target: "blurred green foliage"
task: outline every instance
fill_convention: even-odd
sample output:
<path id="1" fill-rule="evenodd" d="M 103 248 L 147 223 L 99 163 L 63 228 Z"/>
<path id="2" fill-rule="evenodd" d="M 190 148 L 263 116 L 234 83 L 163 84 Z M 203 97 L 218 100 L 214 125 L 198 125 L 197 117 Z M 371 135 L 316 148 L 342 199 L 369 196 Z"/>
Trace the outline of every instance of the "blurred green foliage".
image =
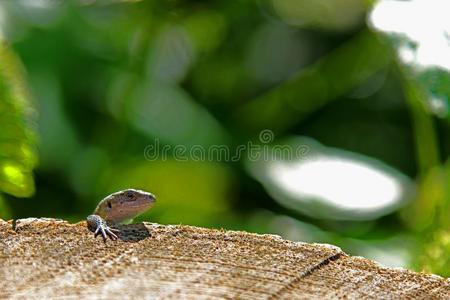
<path id="1" fill-rule="evenodd" d="M 448 73 L 438 68 L 419 74 L 398 60 L 395 51 L 401 45 L 368 27 L 365 21 L 374 1 L 353 0 L 349 1 L 286 0 L 230 1 L 44 1 L 0 1 L 0 166 L 0 218 L 37 216 L 63 218 L 73 221 L 83 220 L 106 194 L 129 187 L 148 190 L 158 195 L 157 206 L 138 219 L 167 223 L 178 223 L 275 233 L 294 240 L 334 243 L 353 254 L 371 257 L 394 266 L 410 266 L 447 275 L 446 264 L 450 256 L 448 232 L 448 155 L 450 151 L 447 108 L 428 102 L 433 97 L 448 104 Z M 362 220 L 340 220 L 313 213 L 305 215 L 285 205 L 245 167 L 245 158 L 236 161 L 175 159 L 177 145 L 206 147 L 222 145 L 234 150 L 250 141 L 255 141 L 263 128 L 275 131 L 275 142 L 304 135 L 327 146 L 371 157 L 366 164 L 375 168 L 377 160 L 416 180 L 416 193 L 407 193 L 408 207 Z M 145 150 L 156 142 L 171 147 L 166 158 L 149 159 Z M 31 87 L 34 103 L 28 95 L 27 86 Z M 19 56 L 27 72 L 24 76 Z"/>
<path id="2" fill-rule="evenodd" d="M 34 125 L 35 113 L 24 80 L 20 63 L 9 47 L 4 41 L 0 41 L 0 76 L 0 126 L 2 130 L 0 133 L 0 190 L 17 197 L 30 197 L 34 192 L 34 184 L 32 175 L 32 171 L 37 162 L 37 156 L 35 148 L 36 142 L 36 137 L 34 133 Z"/>

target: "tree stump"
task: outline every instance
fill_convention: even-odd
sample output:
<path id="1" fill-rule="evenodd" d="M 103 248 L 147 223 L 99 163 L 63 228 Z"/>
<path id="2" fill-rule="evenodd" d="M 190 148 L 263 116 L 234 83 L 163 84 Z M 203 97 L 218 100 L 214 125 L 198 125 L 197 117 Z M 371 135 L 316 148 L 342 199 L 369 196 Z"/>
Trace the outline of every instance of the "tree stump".
<path id="1" fill-rule="evenodd" d="M 348 256 L 337 247 L 324 244 L 312 244 L 288 241 L 273 235 L 262 235 L 240 232 L 208 229 L 189 226 L 162 225 L 149 223 L 120 226 L 119 240 L 103 242 L 101 238 L 95 239 L 92 232 L 88 231 L 85 222 L 70 224 L 63 220 L 30 218 L 7 222 L 0 220 L 0 298 L 6 298 L 123 299 L 302 299 L 367 299 L 372 298 L 395 299 L 419 298 L 450 299 L 450 281 L 435 275 L 422 274 L 400 269 L 385 268 L 368 259 Z"/>

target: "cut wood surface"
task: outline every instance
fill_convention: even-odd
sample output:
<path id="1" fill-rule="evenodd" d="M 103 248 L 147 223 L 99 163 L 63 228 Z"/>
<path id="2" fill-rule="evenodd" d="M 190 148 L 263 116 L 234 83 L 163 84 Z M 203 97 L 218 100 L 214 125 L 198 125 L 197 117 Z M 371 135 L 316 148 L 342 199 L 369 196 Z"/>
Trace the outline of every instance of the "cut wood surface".
<path id="1" fill-rule="evenodd" d="M 0 221 L 0 298 L 27 299 L 140 299 L 295 299 L 370 299 L 450 299 L 450 281 L 437 276 L 417 273 L 401 269 L 385 268 L 368 259 L 348 256 L 337 247 L 324 244 L 312 244 L 287 241 L 277 236 L 209 229 L 187 226 L 146 223 L 121 226 L 120 240 L 103 242 L 101 238 L 95 239 L 84 223 L 70 224 L 61 220 L 28 218 L 10 222 Z"/>

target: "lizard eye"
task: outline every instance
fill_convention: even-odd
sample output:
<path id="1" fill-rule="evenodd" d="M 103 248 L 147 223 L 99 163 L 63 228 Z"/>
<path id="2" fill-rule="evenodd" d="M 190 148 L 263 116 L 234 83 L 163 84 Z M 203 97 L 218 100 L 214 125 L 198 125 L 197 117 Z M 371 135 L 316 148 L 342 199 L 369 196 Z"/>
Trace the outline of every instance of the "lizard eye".
<path id="1" fill-rule="evenodd" d="M 126 196 L 131 199 L 131 198 L 135 197 L 134 196 L 132 192 L 128 192 L 127 194 L 126 192 Z"/>
<path id="2" fill-rule="evenodd" d="M 112 206 L 112 205 L 110 201 L 108 201 L 107 204 L 108 208 L 110 208 L 111 210 Z"/>

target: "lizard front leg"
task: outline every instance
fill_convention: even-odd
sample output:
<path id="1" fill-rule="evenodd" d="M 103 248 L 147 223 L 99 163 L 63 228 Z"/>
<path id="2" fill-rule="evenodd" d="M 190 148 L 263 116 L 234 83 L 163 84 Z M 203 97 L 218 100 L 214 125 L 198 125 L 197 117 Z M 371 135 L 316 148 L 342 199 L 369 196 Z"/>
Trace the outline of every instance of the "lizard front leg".
<path id="1" fill-rule="evenodd" d="M 108 236 L 111 240 L 115 240 L 119 237 L 113 232 L 120 232 L 118 231 L 120 230 L 109 227 L 107 223 L 103 218 L 98 215 L 93 214 L 95 215 L 90 215 L 87 217 L 87 221 L 89 229 L 94 232 L 94 236 L 96 237 L 101 234 L 103 238 L 105 242 Z"/>

